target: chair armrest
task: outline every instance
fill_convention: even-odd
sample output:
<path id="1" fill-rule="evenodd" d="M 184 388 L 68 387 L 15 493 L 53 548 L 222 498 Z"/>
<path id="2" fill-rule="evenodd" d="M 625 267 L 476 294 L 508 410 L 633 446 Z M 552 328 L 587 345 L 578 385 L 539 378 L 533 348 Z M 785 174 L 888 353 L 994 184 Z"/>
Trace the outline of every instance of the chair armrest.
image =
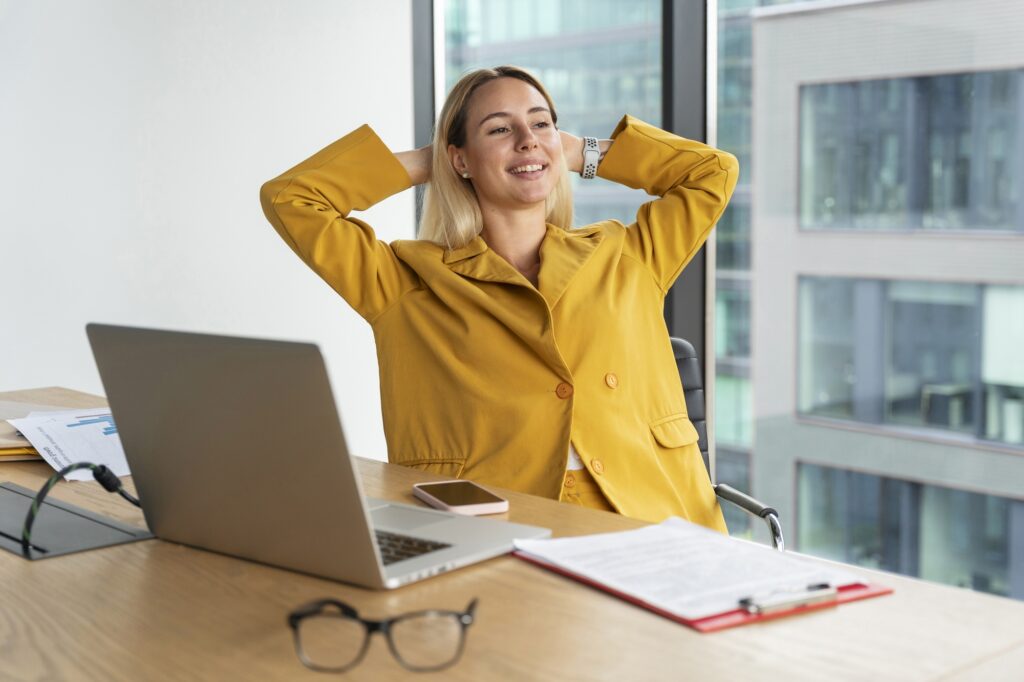
<path id="1" fill-rule="evenodd" d="M 739 507 L 749 513 L 765 520 L 772 539 L 773 547 L 784 552 L 785 546 L 781 524 L 778 517 L 778 513 L 775 509 L 764 504 L 752 497 L 733 488 L 726 484 L 720 483 L 713 486 L 717 496 Z"/>
<path id="2" fill-rule="evenodd" d="M 769 514 L 773 514 L 778 515 L 777 511 L 774 509 L 724 483 L 719 483 L 714 486 L 716 495 L 742 508 L 750 514 L 763 518 Z"/>

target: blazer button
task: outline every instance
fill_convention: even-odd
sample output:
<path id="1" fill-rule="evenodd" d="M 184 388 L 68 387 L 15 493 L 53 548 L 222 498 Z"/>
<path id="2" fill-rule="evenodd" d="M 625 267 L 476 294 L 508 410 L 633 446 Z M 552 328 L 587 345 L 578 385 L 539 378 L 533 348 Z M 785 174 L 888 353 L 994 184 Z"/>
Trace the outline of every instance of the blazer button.
<path id="1" fill-rule="evenodd" d="M 591 460 L 591 465 L 594 472 L 599 475 L 603 473 L 604 469 L 602 461 L 598 459 Z"/>
<path id="2" fill-rule="evenodd" d="M 562 382 L 557 386 L 555 391 L 557 396 L 562 399 L 566 399 L 572 396 L 574 389 L 570 384 Z"/>
<path id="3" fill-rule="evenodd" d="M 615 373 L 608 373 L 605 377 L 605 382 L 608 387 L 613 389 L 617 388 L 618 384 L 618 379 Z"/>
<path id="4" fill-rule="evenodd" d="M 565 476 L 564 483 L 564 487 L 570 488 L 575 486 L 575 477 L 570 473 Z"/>

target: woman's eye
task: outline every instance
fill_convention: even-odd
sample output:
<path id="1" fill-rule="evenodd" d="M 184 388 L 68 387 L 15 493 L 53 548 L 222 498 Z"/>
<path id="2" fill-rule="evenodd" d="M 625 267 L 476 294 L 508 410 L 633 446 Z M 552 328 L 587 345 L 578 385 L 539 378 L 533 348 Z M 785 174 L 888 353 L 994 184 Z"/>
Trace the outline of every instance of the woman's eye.
<path id="1" fill-rule="evenodd" d="M 501 132 L 508 131 L 508 127 L 498 127 L 500 128 L 496 128 L 491 131 L 490 130 L 490 134 L 500 133 Z"/>
<path id="2" fill-rule="evenodd" d="M 535 125 L 538 127 L 545 128 L 550 126 L 550 123 L 545 121 L 541 121 L 543 122 L 539 122 Z"/>

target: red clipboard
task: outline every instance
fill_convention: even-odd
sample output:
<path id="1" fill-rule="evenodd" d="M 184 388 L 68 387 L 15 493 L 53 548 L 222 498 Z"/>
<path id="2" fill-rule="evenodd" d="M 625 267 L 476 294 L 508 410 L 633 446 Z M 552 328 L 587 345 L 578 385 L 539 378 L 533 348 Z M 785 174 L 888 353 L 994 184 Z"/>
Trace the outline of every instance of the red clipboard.
<path id="1" fill-rule="evenodd" d="M 697 619 L 687 619 L 657 606 L 593 580 L 515 550 L 512 554 L 522 560 L 590 586 L 646 609 L 675 622 L 682 624 L 703 633 L 714 632 L 751 623 L 772 620 L 792 615 L 830 608 L 847 603 L 893 593 L 892 588 L 869 584 L 855 583 L 838 587 L 835 599 L 823 602 L 795 606 L 791 608 L 765 613 L 752 613 L 738 606 L 733 610 Z"/>

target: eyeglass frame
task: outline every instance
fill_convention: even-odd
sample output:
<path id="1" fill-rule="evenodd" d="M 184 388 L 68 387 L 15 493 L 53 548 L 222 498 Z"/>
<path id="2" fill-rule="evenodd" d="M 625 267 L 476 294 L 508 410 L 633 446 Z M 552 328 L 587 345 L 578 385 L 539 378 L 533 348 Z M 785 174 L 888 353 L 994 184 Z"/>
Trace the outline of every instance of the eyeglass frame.
<path id="1" fill-rule="evenodd" d="M 292 611 L 287 618 L 287 622 L 292 631 L 295 651 L 303 665 L 312 670 L 319 672 L 344 673 L 356 667 L 364 658 L 369 648 L 372 635 L 378 631 L 384 635 L 393 658 L 408 670 L 415 672 L 435 672 L 449 668 L 459 661 L 464 650 L 467 630 L 475 621 L 475 611 L 479 598 L 473 598 L 464 611 L 430 609 L 404 613 L 392 618 L 380 620 L 363 619 L 355 608 L 339 600 L 328 598 L 306 604 Z M 405 661 L 399 653 L 391 635 L 391 629 L 394 624 L 401 621 L 424 616 L 452 616 L 460 626 L 460 637 L 457 651 L 450 660 L 442 664 L 431 666 L 416 666 Z M 341 667 L 327 667 L 316 665 L 306 655 L 301 642 L 300 626 L 303 620 L 313 617 L 325 615 L 346 618 L 360 623 L 364 629 L 363 642 L 359 651 L 351 662 Z M 335 607 L 340 611 L 336 614 L 324 614 L 323 609 L 329 606 Z"/>

